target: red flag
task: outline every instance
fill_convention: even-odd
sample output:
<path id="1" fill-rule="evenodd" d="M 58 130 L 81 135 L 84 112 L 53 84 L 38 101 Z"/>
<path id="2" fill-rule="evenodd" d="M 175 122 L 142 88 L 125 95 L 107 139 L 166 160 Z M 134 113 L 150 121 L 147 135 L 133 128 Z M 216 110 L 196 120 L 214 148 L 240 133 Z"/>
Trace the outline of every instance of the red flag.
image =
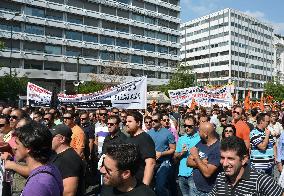
<path id="1" fill-rule="evenodd" d="M 194 98 L 192 98 L 192 100 L 190 108 L 192 110 L 194 110 L 197 105 L 197 103 L 196 103 Z"/>
<path id="2" fill-rule="evenodd" d="M 249 90 L 245 98 L 244 103 L 244 107 L 247 112 L 251 107 L 250 106 L 250 92 Z"/>

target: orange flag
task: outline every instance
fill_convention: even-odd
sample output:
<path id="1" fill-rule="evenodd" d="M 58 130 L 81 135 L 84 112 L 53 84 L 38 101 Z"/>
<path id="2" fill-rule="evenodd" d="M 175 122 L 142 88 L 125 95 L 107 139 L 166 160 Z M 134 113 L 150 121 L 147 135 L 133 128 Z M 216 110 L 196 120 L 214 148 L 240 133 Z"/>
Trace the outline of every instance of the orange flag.
<path id="1" fill-rule="evenodd" d="M 247 112 L 250 108 L 250 92 L 249 90 L 245 98 L 244 103 L 244 107 Z"/>
<path id="2" fill-rule="evenodd" d="M 197 105 L 197 104 L 194 98 L 192 98 L 192 100 L 190 108 L 192 110 L 194 110 Z"/>
<path id="3" fill-rule="evenodd" d="M 261 111 L 264 111 L 264 98 L 265 97 L 261 96 L 260 104 L 259 107 Z"/>

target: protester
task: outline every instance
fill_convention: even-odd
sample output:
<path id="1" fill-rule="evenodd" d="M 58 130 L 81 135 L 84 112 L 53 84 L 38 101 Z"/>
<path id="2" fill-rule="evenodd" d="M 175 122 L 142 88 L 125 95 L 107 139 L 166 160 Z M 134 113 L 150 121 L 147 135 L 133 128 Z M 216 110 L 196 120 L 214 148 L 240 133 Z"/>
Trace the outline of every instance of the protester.
<path id="1" fill-rule="evenodd" d="M 49 129 L 50 129 L 56 125 L 54 122 L 54 115 L 51 113 L 47 113 L 44 115 L 43 122 Z"/>
<path id="2" fill-rule="evenodd" d="M 117 195 L 124 196 L 155 196 L 155 193 L 147 186 L 138 181 L 135 177 L 135 175 L 138 169 L 137 165 L 139 164 L 139 150 L 136 145 L 130 144 L 122 144 L 120 145 L 112 145 L 107 147 L 106 151 L 106 155 L 104 158 L 102 166 L 100 170 L 103 176 L 104 185 L 101 192 L 100 196 L 113 196 Z"/>
<path id="3" fill-rule="evenodd" d="M 232 125 L 226 125 L 228 126 L 224 126 L 224 131 L 222 133 L 222 139 L 228 137 L 232 136 L 236 136 L 236 130 L 234 126 Z"/>
<path id="4" fill-rule="evenodd" d="M 250 149 L 250 129 L 246 122 L 245 123 L 242 119 L 242 115 L 244 114 L 244 111 L 242 107 L 238 106 L 237 106 L 233 109 L 232 114 L 233 118 L 232 125 L 234 125 L 236 129 L 236 136 L 244 140 L 245 143 L 248 149 Z"/>
<path id="5" fill-rule="evenodd" d="M 99 114 L 97 123 L 95 125 L 95 144 L 97 149 L 98 149 L 97 155 L 98 159 L 102 153 L 102 149 L 104 140 L 107 135 L 109 134 L 107 124 L 107 119 L 108 113 L 107 109 L 103 108 L 99 108 Z"/>
<path id="6" fill-rule="evenodd" d="M 175 154 L 174 153 L 175 159 L 180 160 L 179 164 L 178 179 L 180 189 L 183 196 L 188 196 L 193 195 L 191 187 L 192 187 L 191 183 L 193 182 L 192 176 L 193 168 L 187 166 L 186 161 L 187 163 L 187 159 L 190 154 L 190 149 L 196 145 L 200 140 L 200 137 L 195 127 L 196 121 L 195 123 L 195 118 L 192 116 L 186 116 L 184 120 L 185 135 L 181 136 L 178 141 Z"/>
<path id="7" fill-rule="evenodd" d="M 196 146 L 190 149 L 190 155 L 187 160 L 187 164 L 189 167 L 193 167 L 193 179 L 194 183 L 190 182 L 192 186 L 192 190 L 193 196 L 202 196 L 207 195 L 207 193 L 211 191 L 215 183 L 215 181 L 219 171 L 218 169 L 220 164 L 220 142 L 217 137 L 217 133 L 215 132 L 214 125 L 208 122 L 205 122 L 200 125 L 199 129 L 199 133 L 201 140 Z"/>
<path id="8" fill-rule="evenodd" d="M 26 184 L 22 192 L 22 196 L 33 196 L 37 195 L 44 196 L 61 196 L 63 192 L 63 185 L 62 178 L 59 171 L 57 167 L 51 164 L 47 164 L 51 156 L 52 136 L 50 132 L 47 128 L 42 125 L 38 123 L 32 122 L 32 123 L 25 125 L 21 127 L 15 131 L 16 139 L 15 156 L 18 161 L 25 161 L 30 171 L 29 177 L 27 179 Z"/>
<path id="9" fill-rule="evenodd" d="M 76 124 L 75 123 L 75 117 L 74 113 L 70 112 L 66 112 L 63 116 L 64 121 L 63 121 L 65 125 L 66 125 L 71 128 L 72 132 L 72 139 L 70 143 L 70 145 L 77 153 L 82 159 L 85 159 L 84 155 L 85 141 L 85 134 L 83 130 Z"/>
<path id="10" fill-rule="evenodd" d="M 248 163 L 249 156 L 248 154 L 248 150 L 243 140 L 237 137 L 234 136 L 223 139 L 221 146 L 221 159 L 220 161 L 224 171 L 218 175 L 215 186 L 212 190 L 207 196 L 231 195 L 238 196 L 250 195 L 273 196 L 278 196 L 283 195 L 284 191 L 272 178 L 264 174 L 262 174 L 251 168 Z"/>
<path id="11" fill-rule="evenodd" d="M 120 144 L 125 143 L 127 138 L 125 134 L 121 132 L 119 125 L 120 125 L 120 119 L 118 115 L 112 115 L 110 116 L 109 116 L 107 124 L 108 125 L 108 129 L 109 133 L 106 137 L 104 141 L 102 149 L 102 153 L 105 154 L 106 152 L 107 146 L 118 144 Z"/>
<path id="12" fill-rule="evenodd" d="M 128 143 L 130 143 L 134 144 L 138 146 L 139 152 L 140 161 L 138 165 L 137 164 L 138 170 L 135 175 L 138 181 L 142 182 L 146 185 L 150 185 L 151 184 L 154 173 L 154 169 L 156 162 L 156 158 L 155 145 L 151 137 L 146 133 L 142 130 L 143 119 L 143 115 L 140 112 L 134 111 L 127 114 L 127 121 L 126 125 L 127 127 L 127 131 L 130 135 L 130 136 L 127 140 Z"/>
<path id="13" fill-rule="evenodd" d="M 121 119 L 120 126 L 120 130 L 128 137 L 130 137 L 129 133 L 127 131 L 127 125 L 126 127 L 127 120 L 126 122 L 127 116 L 127 112 L 124 110 L 123 109 L 120 113 L 120 121 Z"/>
<path id="14" fill-rule="evenodd" d="M 155 144 L 156 156 L 156 170 L 157 170 L 155 174 L 155 191 L 157 195 L 158 196 L 165 196 L 170 195 L 171 190 L 169 186 L 169 182 L 172 172 L 173 174 L 172 161 L 172 157 L 175 151 L 176 145 L 174 137 L 172 133 L 167 129 L 162 127 L 162 123 L 163 119 L 161 114 L 158 113 L 152 116 L 152 127 L 153 127 L 150 131 L 146 132 L 151 136 Z"/>
<path id="15" fill-rule="evenodd" d="M 63 179 L 63 188 L 64 186 L 63 196 L 70 196 L 68 195 L 80 196 L 84 195 L 85 191 L 85 166 L 83 162 L 80 157 L 73 148 L 70 147 L 70 145 L 72 134 L 72 130 L 67 126 L 63 124 L 58 124 L 54 128 L 50 130 L 53 137 L 52 142 L 52 148 L 57 154 L 52 158 L 50 162 L 54 164 L 59 170 Z"/>
<path id="16" fill-rule="evenodd" d="M 274 167 L 274 157 L 275 159 L 274 152 L 276 155 L 276 142 L 271 134 L 269 129 L 267 129 L 268 126 L 270 122 L 270 116 L 266 113 L 261 113 L 257 115 L 257 125 L 255 129 L 251 131 L 250 135 L 251 145 L 251 152 L 250 159 L 252 168 L 253 167 L 257 170 L 265 173 L 272 176 L 272 172 Z"/>
<path id="17" fill-rule="evenodd" d="M 170 119 L 168 114 L 164 114 L 162 115 L 162 119 L 161 123 L 163 127 L 167 129 L 171 132 L 175 139 L 175 142 L 177 142 L 179 137 L 177 133 L 177 131 L 173 125 L 172 127 L 171 120 L 172 119 Z"/>
<path id="18" fill-rule="evenodd" d="M 89 120 L 89 116 L 87 112 L 82 112 L 80 115 L 80 123 L 81 127 L 83 130 L 85 134 L 85 141 L 84 156 L 87 161 L 93 160 L 92 159 L 92 157 L 94 153 L 94 148 L 95 132 L 94 128 L 91 124 Z"/>
<path id="19" fill-rule="evenodd" d="M 148 116 L 145 116 L 144 121 L 144 129 L 142 129 L 146 132 L 148 132 L 152 127 L 152 117 Z"/>

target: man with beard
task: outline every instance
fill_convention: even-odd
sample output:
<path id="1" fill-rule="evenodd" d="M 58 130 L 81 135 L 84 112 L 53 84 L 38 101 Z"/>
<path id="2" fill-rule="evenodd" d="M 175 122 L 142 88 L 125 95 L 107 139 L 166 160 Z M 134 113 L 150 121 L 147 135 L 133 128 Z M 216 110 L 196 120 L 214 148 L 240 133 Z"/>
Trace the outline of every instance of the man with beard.
<path id="1" fill-rule="evenodd" d="M 218 175 L 215 186 L 212 190 L 207 196 L 226 196 L 230 195 L 239 196 L 253 195 L 270 196 L 278 196 L 283 195 L 284 192 L 282 188 L 275 182 L 273 178 L 269 177 L 268 175 L 262 174 L 251 168 L 248 162 L 249 157 L 248 154 L 248 150 L 243 140 L 235 136 L 231 136 L 222 140 L 221 147 L 221 159 L 220 161 L 224 171 Z"/>
<path id="2" fill-rule="evenodd" d="M 199 133 L 201 140 L 196 146 L 190 149 L 190 155 L 187 160 L 187 165 L 194 168 L 193 173 L 193 179 L 194 183 L 192 183 L 193 186 L 191 187 L 193 192 L 192 196 L 203 196 L 207 195 L 207 193 L 211 191 L 215 183 L 216 178 L 218 174 L 218 168 L 220 164 L 220 142 L 217 137 L 217 133 L 215 132 L 214 125 L 208 122 L 203 122 L 205 123 L 200 124 Z"/>
<path id="3" fill-rule="evenodd" d="M 137 165 L 139 164 L 139 151 L 136 145 L 132 144 L 121 144 L 119 145 L 114 145 L 108 146 L 100 171 L 102 173 L 104 185 L 101 192 L 100 196 L 113 196 L 117 195 L 122 196 L 155 196 L 155 193 L 147 186 L 140 182 L 136 180 L 135 175 L 138 169 Z"/>
<path id="4" fill-rule="evenodd" d="M 49 129 L 53 128 L 56 124 L 54 122 L 54 115 L 51 113 L 47 113 L 44 115 L 43 122 Z"/>
<path id="5" fill-rule="evenodd" d="M 191 190 L 192 184 L 191 186 L 190 182 L 193 182 L 192 177 L 193 168 L 189 167 L 187 167 L 186 162 L 189 155 L 189 150 L 193 147 L 200 141 L 200 137 L 197 131 L 195 126 L 196 122 L 195 118 L 192 116 L 186 116 L 184 120 L 184 124 L 185 134 L 179 138 L 174 156 L 176 159 L 180 160 L 179 165 L 178 180 L 180 188 L 181 191 L 183 196 L 189 196 L 193 194 L 191 194 Z"/>

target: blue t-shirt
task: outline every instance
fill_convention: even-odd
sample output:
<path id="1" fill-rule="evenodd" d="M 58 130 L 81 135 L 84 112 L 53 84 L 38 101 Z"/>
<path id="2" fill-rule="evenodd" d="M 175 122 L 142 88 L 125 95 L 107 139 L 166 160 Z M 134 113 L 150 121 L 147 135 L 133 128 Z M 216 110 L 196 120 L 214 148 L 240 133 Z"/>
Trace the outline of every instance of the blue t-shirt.
<path id="1" fill-rule="evenodd" d="M 180 153 L 182 150 L 184 144 L 186 145 L 187 149 L 187 151 L 180 161 L 179 167 L 179 171 L 178 175 L 181 176 L 188 177 L 192 175 L 193 168 L 187 166 L 186 161 L 187 163 L 187 159 L 190 154 L 190 149 L 196 145 L 200 140 L 200 137 L 198 133 L 196 133 L 192 136 L 190 136 L 186 134 L 180 137 L 177 144 L 176 151 L 178 153 Z"/>
<path id="2" fill-rule="evenodd" d="M 154 142 L 155 144 L 155 150 L 159 152 L 163 152 L 168 150 L 169 148 L 169 144 L 175 144 L 175 139 L 173 135 L 168 129 L 164 128 L 160 128 L 159 130 L 154 130 L 153 128 L 147 132 L 150 136 Z M 164 156 L 160 158 L 160 161 L 168 160 L 171 159 L 171 156 L 167 156 L 167 157 Z"/>
<path id="3" fill-rule="evenodd" d="M 218 169 L 211 177 L 207 178 L 203 176 L 199 169 L 197 169 L 197 168 L 193 170 L 193 179 L 195 183 L 196 187 L 199 191 L 206 192 L 210 192 L 212 189 L 215 183 L 217 176 L 220 171 L 219 172 L 220 160 L 220 142 L 218 139 L 215 143 L 209 146 L 208 146 L 200 141 L 196 146 L 199 150 L 199 155 L 201 159 L 207 158 L 208 160 L 208 164 L 214 165 L 219 168 Z"/>

